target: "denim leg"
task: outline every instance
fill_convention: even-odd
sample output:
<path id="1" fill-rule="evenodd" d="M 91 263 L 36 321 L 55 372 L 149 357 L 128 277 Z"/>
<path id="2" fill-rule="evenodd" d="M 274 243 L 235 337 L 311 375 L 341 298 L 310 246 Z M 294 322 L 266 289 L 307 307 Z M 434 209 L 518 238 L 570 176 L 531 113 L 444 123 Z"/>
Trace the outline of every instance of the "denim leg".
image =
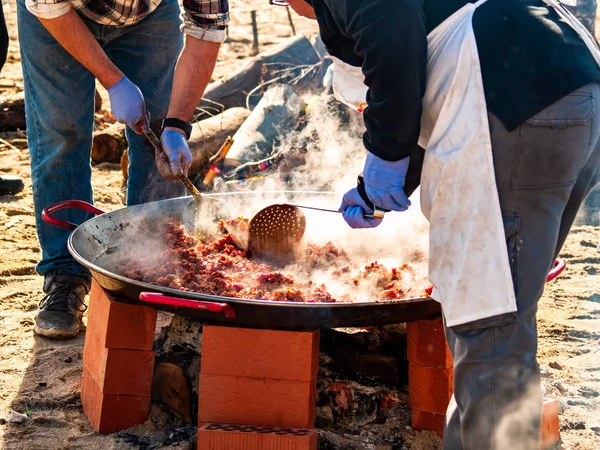
<path id="1" fill-rule="evenodd" d="M 542 397 L 537 359 L 537 328 L 536 321 L 537 303 L 543 292 L 546 276 L 572 224 L 577 210 L 599 177 L 600 137 L 600 85 L 592 84 L 570 94 L 509 133 L 495 117 L 489 116 L 496 178 L 504 221 L 508 251 L 519 312 L 490 318 L 445 329 L 454 359 L 454 397 L 448 410 L 444 441 L 444 449 L 505 449 L 526 450 L 539 448 L 541 404 Z"/>
<path id="2" fill-rule="evenodd" d="M 89 277 L 89 271 L 75 261 L 68 252 L 67 241 L 70 231 L 46 224 L 41 217 L 42 209 L 64 200 L 76 199 L 91 202 L 93 197 L 92 193 L 90 155 L 91 150 L 94 112 L 94 76 L 79 63 L 52 37 L 35 16 L 28 12 L 23 2 L 18 0 L 17 7 L 20 47 L 24 81 L 25 105 L 37 232 L 42 250 L 42 259 L 36 268 L 39 275 L 52 275 L 63 274 Z M 79 210 L 67 210 L 57 213 L 58 217 L 76 223 L 81 223 L 90 218 L 90 214 Z"/>
<path id="3" fill-rule="evenodd" d="M 156 10 L 140 22 L 125 28 L 118 29 L 107 36 L 107 42 L 103 47 L 111 59 L 142 91 L 153 123 L 165 117 L 169 102 L 175 65 L 183 44 L 183 35 L 179 28 L 181 23 L 179 18 L 180 10 L 177 0 L 163 0 Z M 185 190 L 179 182 L 166 179 L 160 175 L 155 165 L 154 149 L 144 135 L 137 135 L 127 126 L 126 134 L 129 147 L 129 170 L 127 204 L 132 205 L 185 195 Z"/>

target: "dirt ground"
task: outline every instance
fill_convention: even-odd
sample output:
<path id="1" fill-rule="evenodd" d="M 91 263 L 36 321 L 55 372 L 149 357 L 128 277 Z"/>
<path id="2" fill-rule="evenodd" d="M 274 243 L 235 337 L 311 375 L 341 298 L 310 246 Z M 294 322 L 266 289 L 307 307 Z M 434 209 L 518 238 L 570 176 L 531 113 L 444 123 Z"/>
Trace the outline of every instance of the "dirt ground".
<path id="1" fill-rule="evenodd" d="M 94 432 L 83 415 L 79 398 L 84 332 L 72 341 L 50 341 L 33 336 L 34 314 L 41 297 L 42 280 L 33 270 L 40 256 L 34 221 L 28 153 L 24 133 L 0 133 L 0 172 L 20 175 L 25 179 L 26 189 L 20 194 L 0 198 L 0 413 L 11 409 L 22 412 L 31 411 L 31 419 L 26 425 L 0 424 L 0 449 L 69 449 L 82 448 L 121 449 L 147 448 L 140 439 L 132 439 L 123 434 L 104 436 Z M 539 321 L 540 346 L 539 355 L 546 398 L 559 398 L 562 449 L 600 449 L 600 274 L 600 254 L 596 248 L 600 240 L 600 227 L 578 226 L 573 229 L 561 255 L 567 262 L 567 270 L 561 277 L 549 285 L 540 304 Z M 228 41 L 223 45 L 214 78 L 218 78 L 239 66 L 243 59 L 255 53 L 252 43 L 251 10 L 256 8 L 260 51 L 289 37 L 293 33 L 284 8 L 268 7 L 267 0 L 231 0 L 232 22 Z M 0 98 L 23 90 L 17 39 L 15 1 L 3 4 L 11 35 L 9 60 L 0 77 Z M 120 189 L 122 178 L 119 166 L 104 164 L 94 168 L 93 177 L 96 205 L 107 210 L 123 207 Z M 151 421 L 130 431 L 137 436 L 164 434 L 164 423 Z M 296 32 L 316 34 L 315 24 L 293 15 Z M 412 445 L 403 448 L 440 448 L 433 439 L 425 443 L 415 440 Z M 187 449 L 185 441 L 177 444 L 176 436 L 170 437 L 174 447 Z"/>

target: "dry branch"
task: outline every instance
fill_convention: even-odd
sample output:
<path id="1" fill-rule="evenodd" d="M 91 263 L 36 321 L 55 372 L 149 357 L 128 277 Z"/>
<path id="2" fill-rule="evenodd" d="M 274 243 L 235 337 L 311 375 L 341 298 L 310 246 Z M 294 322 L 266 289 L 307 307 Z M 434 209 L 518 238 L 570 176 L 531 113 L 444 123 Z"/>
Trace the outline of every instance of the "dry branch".
<path id="1" fill-rule="evenodd" d="M 203 110 L 219 112 L 235 106 L 245 106 L 248 93 L 252 91 L 258 86 L 274 78 L 281 78 L 280 81 L 293 80 L 302 74 L 302 70 L 319 63 L 321 59 L 310 40 L 302 35 L 297 35 L 274 47 L 268 51 L 261 53 L 240 68 L 224 78 L 211 83 L 207 88 L 197 111 L 198 117 L 206 117 L 207 113 Z M 301 81 L 303 91 L 318 88 L 320 84 L 320 78 L 321 70 L 311 70 Z M 257 104 L 263 93 L 262 89 L 254 92 L 249 101 L 251 107 Z M 277 71 L 283 68 L 292 69 L 287 72 L 283 78 Z"/>

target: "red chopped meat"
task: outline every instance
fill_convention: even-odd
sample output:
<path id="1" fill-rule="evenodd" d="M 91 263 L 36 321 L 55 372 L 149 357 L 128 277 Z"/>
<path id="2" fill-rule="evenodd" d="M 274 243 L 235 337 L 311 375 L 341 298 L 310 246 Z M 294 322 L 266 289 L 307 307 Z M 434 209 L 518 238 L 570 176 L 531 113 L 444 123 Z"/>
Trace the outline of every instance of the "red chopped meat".
<path id="1" fill-rule="evenodd" d="M 240 218 L 220 223 L 219 234 L 209 239 L 200 240 L 188 234 L 183 226 L 175 220 L 169 221 L 164 231 L 165 249 L 161 252 L 139 258 L 124 265 L 123 273 L 126 277 L 156 285 L 181 290 L 235 298 L 295 302 L 335 302 L 336 300 L 322 283 L 317 284 L 310 280 L 310 273 L 327 274 L 339 284 L 349 287 L 363 285 L 376 289 L 376 297 L 385 300 L 406 298 L 410 293 L 405 284 L 412 281 L 417 273 L 409 263 L 390 269 L 376 262 L 370 264 L 357 271 L 352 269 L 352 262 L 345 252 L 330 242 L 322 246 L 308 244 L 303 262 L 307 273 L 301 271 L 297 280 L 289 274 L 275 271 L 269 266 L 249 260 L 241 244 L 240 233 L 248 233 L 248 219 Z M 347 293 L 340 293 L 341 301 L 352 301 L 353 297 Z M 423 286 L 415 286 L 420 295 Z"/>
<path id="2" fill-rule="evenodd" d="M 290 277 L 286 276 L 279 272 L 272 272 L 268 273 L 259 274 L 257 278 L 258 283 L 262 286 L 277 287 L 284 285 L 289 285 L 294 284 L 294 279 Z"/>

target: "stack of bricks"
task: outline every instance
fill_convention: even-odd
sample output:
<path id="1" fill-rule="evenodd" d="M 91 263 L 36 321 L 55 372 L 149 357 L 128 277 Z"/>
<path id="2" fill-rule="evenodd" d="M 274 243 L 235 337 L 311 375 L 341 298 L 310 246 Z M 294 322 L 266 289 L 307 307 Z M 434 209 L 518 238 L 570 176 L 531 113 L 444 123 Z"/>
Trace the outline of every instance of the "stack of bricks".
<path id="1" fill-rule="evenodd" d="M 112 433 L 145 422 L 149 415 L 151 387 L 155 356 L 153 345 L 157 314 L 156 310 L 141 306 L 117 302 L 107 296 L 97 283 L 93 281 L 90 296 L 86 335 L 83 359 L 84 363 L 81 396 L 84 413 L 95 430 L 102 433 Z"/>
<path id="2" fill-rule="evenodd" d="M 409 404 L 412 410 L 412 427 L 417 430 L 433 430 L 441 437 L 443 433 L 445 418 L 445 414 L 453 392 L 453 360 L 446 341 L 442 319 L 436 319 L 411 322 L 407 324 L 407 358 L 409 362 Z"/>
<path id="3" fill-rule="evenodd" d="M 453 361 L 445 337 L 442 319 L 437 319 L 412 322 L 407 324 L 407 358 L 409 362 L 409 403 L 412 410 L 412 427 L 417 430 L 433 430 L 442 438 L 444 427 L 446 409 L 453 393 Z M 557 400 L 544 400 L 542 411 L 540 447 L 543 450 L 553 447 L 559 441 L 558 404 Z"/>
<path id="4" fill-rule="evenodd" d="M 316 450 L 317 434 L 314 428 L 316 401 L 316 380 L 319 358 L 319 331 L 283 331 L 250 329 L 215 326 L 204 326 L 203 331 L 198 413 L 198 450 L 226 449 L 231 450 L 269 449 L 286 450 Z"/>

